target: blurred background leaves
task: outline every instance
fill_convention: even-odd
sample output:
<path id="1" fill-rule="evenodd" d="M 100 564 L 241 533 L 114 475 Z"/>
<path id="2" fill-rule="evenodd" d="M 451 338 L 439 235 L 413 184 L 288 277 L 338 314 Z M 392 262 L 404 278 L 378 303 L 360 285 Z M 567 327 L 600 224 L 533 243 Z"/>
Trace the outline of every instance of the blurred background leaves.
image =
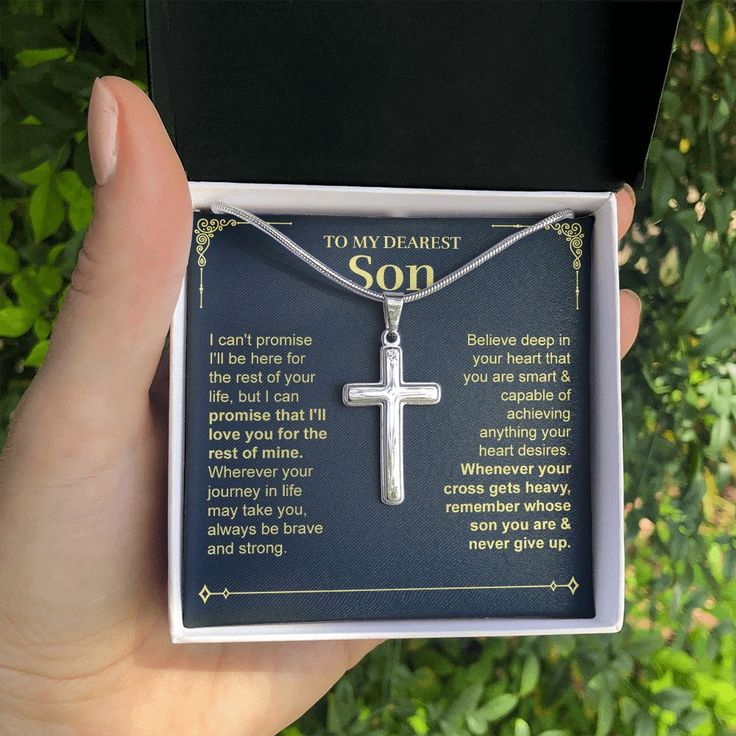
<path id="1" fill-rule="evenodd" d="M 626 477 L 627 607 L 625 628 L 619 635 L 387 642 L 368 657 L 283 736 L 361 735 L 388 736 L 603 736 L 607 734 L 723 736 L 736 730 L 736 546 L 733 532 L 736 519 L 736 104 L 736 32 L 734 3 L 686 1 L 650 154 L 646 188 L 640 192 L 635 222 L 620 255 L 622 286 L 638 291 L 644 303 L 641 336 L 623 365 Z M 143 10 L 141 2 L 10 0 L 2 3 L 2 61 L 0 247 L 0 430 L 4 435 L 10 415 L 45 355 L 49 337 L 92 212 L 92 177 L 86 146 L 85 117 L 93 78 L 108 73 L 126 77 L 146 88 Z"/>
<path id="2" fill-rule="evenodd" d="M 142 3 L 21 0 L 0 5 L 2 56 L 2 105 L 0 109 L 0 172 L 2 184 L 0 208 L 0 438 L 2 442 L 11 412 L 46 355 L 48 339 L 92 214 L 92 174 L 86 142 L 86 111 L 95 77 L 113 73 L 136 81 L 143 87 L 147 76 Z"/>

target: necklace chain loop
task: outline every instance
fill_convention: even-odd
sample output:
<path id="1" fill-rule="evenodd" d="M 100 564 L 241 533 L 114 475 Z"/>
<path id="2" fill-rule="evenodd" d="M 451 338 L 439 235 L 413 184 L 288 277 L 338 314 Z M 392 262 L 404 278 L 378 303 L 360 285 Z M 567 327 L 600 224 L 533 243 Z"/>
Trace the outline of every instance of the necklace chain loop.
<path id="1" fill-rule="evenodd" d="M 212 206 L 212 212 L 218 214 L 229 214 L 250 224 L 269 236 L 318 272 L 343 288 L 359 296 L 387 304 L 388 298 L 386 292 L 382 293 L 363 287 L 334 270 L 300 246 L 284 234 L 262 219 L 250 212 L 223 202 L 215 202 Z M 433 294 L 460 279 L 523 238 L 562 220 L 574 217 L 574 212 L 568 208 L 557 212 L 533 224 L 516 231 L 454 271 L 438 280 L 431 285 L 410 294 L 396 297 L 401 303 L 398 308 L 399 316 L 403 304 L 417 301 Z M 398 316 L 395 326 L 398 330 Z"/>

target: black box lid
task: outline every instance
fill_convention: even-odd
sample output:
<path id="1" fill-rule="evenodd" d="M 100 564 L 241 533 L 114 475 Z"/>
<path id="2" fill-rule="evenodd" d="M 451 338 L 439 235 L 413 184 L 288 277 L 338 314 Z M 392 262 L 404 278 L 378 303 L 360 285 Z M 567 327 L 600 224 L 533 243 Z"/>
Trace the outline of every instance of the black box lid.
<path id="1" fill-rule="evenodd" d="M 214 1 L 148 0 L 147 15 L 151 93 L 174 140 L 190 180 L 474 189 L 604 191 L 617 189 L 623 181 L 640 184 L 681 6 L 680 1 L 636 2 L 504 1 L 412 2 Z"/>

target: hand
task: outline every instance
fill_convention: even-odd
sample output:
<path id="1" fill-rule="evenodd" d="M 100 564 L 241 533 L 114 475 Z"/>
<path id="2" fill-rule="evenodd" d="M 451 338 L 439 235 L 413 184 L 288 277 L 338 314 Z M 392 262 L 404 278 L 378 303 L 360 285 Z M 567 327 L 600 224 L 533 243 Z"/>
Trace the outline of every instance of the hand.
<path id="1" fill-rule="evenodd" d="M 188 734 L 226 736 L 272 734 L 294 720 L 377 643 L 364 641 L 172 646 L 167 627 L 165 541 L 166 407 L 158 389 L 166 369 L 158 366 L 187 261 L 191 235 L 192 212 L 185 174 L 153 106 L 142 92 L 125 80 L 109 77 L 95 82 L 89 112 L 89 146 L 96 179 L 95 212 L 45 363 L 18 408 L 0 467 L 0 718 L 8 734 Z M 631 292 L 623 292 L 621 351 L 628 350 L 638 329 L 639 301 Z M 618 193 L 620 233 L 628 229 L 633 213 L 633 193 Z"/>

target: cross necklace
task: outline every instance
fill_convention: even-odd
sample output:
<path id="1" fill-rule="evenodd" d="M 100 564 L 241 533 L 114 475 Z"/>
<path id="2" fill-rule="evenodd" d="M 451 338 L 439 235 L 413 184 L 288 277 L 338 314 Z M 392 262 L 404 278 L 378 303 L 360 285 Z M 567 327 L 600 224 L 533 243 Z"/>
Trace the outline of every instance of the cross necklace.
<path id="1" fill-rule="evenodd" d="M 429 296 L 463 277 L 526 236 L 560 221 L 575 216 L 572 210 L 561 210 L 536 223 L 515 232 L 454 271 L 428 286 L 409 295 L 398 292 L 377 292 L 361 286 L 332 269 L 267 222 L 247 211 L 218 201 L 211 207 L 215 214 L 229 214 L 252 225 L 269 236 L 325 277 L 354 294 L 382 303 L 385 323 L 381 337 L 380 358 L 380 380 L 376 383 L 348 383 L 343 387 L 342 398 L 347 406 L 380 406 L 380 438 L 381 500 L 386 505 L 400 505 L 405 499 L 403 461 L 403 408 L 407 405 L 432 405 L 441 402 L 441 386 L 436 383 L 405 382 L 403 376 L 403 353 L 399 331 L 399 322 L 404 305 Z"/>

